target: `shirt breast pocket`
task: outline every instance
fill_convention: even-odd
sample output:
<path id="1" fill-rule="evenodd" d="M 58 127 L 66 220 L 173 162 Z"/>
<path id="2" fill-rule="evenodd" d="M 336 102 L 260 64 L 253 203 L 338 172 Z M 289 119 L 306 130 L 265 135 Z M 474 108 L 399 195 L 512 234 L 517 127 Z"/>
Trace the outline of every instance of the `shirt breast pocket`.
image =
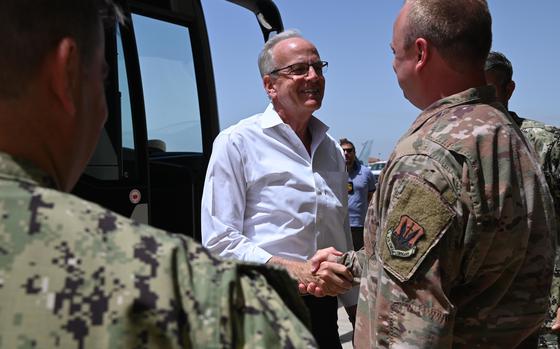
<path id="1" fill-rule="evenodd" d="M 334 171 L 323 171 L 315 174 L 315 179 L 318 197 L 323 197 L 324 202 L 326 203 L 331 207 L 337 207 L 344 208 L 347 206 L 348 186 L 347 188 L 348 180 L 348 176 L 346 172 Z"/>

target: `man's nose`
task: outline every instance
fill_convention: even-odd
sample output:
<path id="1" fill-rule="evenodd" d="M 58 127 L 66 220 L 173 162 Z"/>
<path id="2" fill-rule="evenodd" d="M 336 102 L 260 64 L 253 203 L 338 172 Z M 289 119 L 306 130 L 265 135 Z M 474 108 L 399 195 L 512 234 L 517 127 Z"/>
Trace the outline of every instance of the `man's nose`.
<path id="1" fill-rule="evenodd" d="M 306 75 L 306 78 L 310 80 L 319 78 L 320 76 L 316 71 L 314 67 L 311 65 L 309 65 L 309 69 Z"/>

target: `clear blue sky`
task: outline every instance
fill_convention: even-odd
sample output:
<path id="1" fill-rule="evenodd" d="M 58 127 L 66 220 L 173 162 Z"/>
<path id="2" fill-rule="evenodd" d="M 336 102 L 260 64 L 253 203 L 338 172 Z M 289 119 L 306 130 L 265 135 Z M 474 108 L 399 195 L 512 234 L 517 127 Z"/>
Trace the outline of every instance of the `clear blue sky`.
<path id="1" fill-rule="evenodd" d="M 336 138 L 346 137 L 354 142 L 359 151 L 365 141 L 374 140 L 371 155 L 387 158 L 398 139 L 420 112 L 402 96 L 391 67 L 392 55 L 389 45 L 391 39 L 393 22 L 402 4 L 401 0 L 274 0 L 282 15 L 285 28 L 296 28 L 317 46 L 322 58 L 330 63 L 326 77 L 326 90 L 322 108 L 314 114 L 330 126 L 329 133 Z M 560 0 L 488 0 L 493 19 L 493 49 L 505 53 L 512 62 L 517 87 L 510 102 L 510 108 L 522 116 L 530 117 L 560 127 L 559 98 L 560 62 Z M 211 44 L 217 91 L 221 128 L 225 128 L 248 116 L 263 111 L 268 103 L 257 67 L 257 57 L 263 44 L 263 39 L 253 13 L 223 0 L 202 0 Z"/>

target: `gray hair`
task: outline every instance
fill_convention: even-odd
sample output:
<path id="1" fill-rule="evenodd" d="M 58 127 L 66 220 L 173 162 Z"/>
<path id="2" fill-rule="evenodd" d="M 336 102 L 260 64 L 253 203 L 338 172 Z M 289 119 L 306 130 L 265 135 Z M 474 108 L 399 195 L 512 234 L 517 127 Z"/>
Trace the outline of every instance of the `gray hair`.
<path id="1" fill-rule="evenodd" d="M 275 69 L 277 69 L 275 60 L 272 52 L 275 45 L 284 40 L 291 38 L 303 38 L 299 31 L 295 29 L 290 29 L 282 32 L 274 36 L 268 40 L 265 44 L 258 57 L 258 64 L 261 77 L 263 77 L 268 74 Z"/>
<path id="2" fill-rule="evenodd" d="M 499 75 L 501 85 L 504 86 L 512 81 L 513 71 L 512 65 L 508 58 L 502 53 L 494 51 L 490 52 L 486 61 L 485 68 L 486 71 L 492 71 L 498 73 Z"/>
<path id="3" fill-rule="evenodd" d="M 456 69 L 461 71 L 465 68 L 482 67 L 490 50 L 492 39 L 491 25 L 492 21 L 486 0 L 405 0 L 410 6 L 407 19 L 407 34 L 405 38 L 405 47 L 410 47 L 418 37 L 424 38 L 436 47 L 444 59 Z"/>
<path id="4" fill-rule="evenodd" d="M 65 37 L 71 37 L 75 40 L 84 64 L 89 64 L 95 48 L 99 45 L 98 34 L 102 20 L 112 24 L 115 19 L 122 20 L 120 12 L 110 0 L 0 0 L 0 46 L 4 50 L 0 56 L 0 98 L 16 98 L 24 92 L 48 53 L 57 46 L 60 40 Z"/>

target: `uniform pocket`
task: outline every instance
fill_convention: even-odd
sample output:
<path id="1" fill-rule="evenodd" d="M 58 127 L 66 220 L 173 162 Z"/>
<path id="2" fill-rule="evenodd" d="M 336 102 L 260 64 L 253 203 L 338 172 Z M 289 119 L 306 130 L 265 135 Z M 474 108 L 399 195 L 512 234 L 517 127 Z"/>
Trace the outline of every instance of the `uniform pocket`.
<path id="1" fill-rule="evenodd" d="M 406 302 L 393 302 L 390 307 L 389 326 L 389 348 L 407 348 L 411 347 L 428 348 L 450 347 L 452 343 L 452 333 L 449 322 L 450 314 L 434 308 L 430 308 L 422 305 Z"/>

